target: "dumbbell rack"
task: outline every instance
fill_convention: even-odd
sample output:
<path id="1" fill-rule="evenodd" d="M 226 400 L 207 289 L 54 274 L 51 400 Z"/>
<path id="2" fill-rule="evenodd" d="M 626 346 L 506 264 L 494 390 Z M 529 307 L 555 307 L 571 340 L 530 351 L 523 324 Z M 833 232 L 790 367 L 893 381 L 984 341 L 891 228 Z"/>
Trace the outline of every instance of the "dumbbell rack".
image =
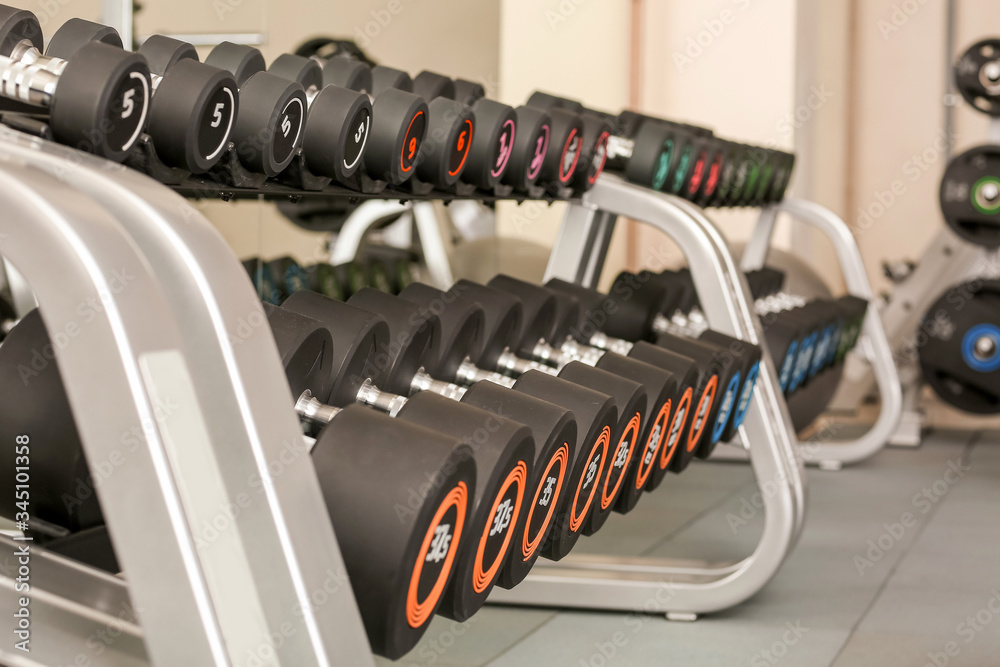
<path id="1" fill-rule="evenodd" d="M 287 383 L 259 301 L 238 262 L 208 222 L 179 196 L 135 171 L 0 127 L 0 235 L 4 255 L 28 281 L 43 306 L 47 329 L 74 335 L 55 351 L 89 465 L 126 458 L 127 474 L 110 474 L 97 486 L 103 511 L 127 582 L 42 550 L 32 552 L 32 664 L 77 664 L 77 656 L 93 657 L 94 638 L 114 627 L 124 633 L 103 648 L 102 661 L 213 665 L 244 664 L 252 654 L 268 665 L 374 665 L 358 611 L 308 454 L 281 458 L 287 447 L 302 443 L 301 431 L 287 397 Z M 4 537 L 0 587 L 13 590 L 17 561 L 8 557 L 19 543 Z M 141 427 L 147 446 L 124 455 L 119 449 L 122 435 Z M 256 475 L 263 492 L 234 507 L 234 501 Z M 5 664 L 25 664 L 6 641 L 0 649 Z M 80 321 L 80 305 L 101 303 L 92 321 Z M 16 595 L 0 597 L 0 611 L 10 619 Z M 204 525 L 215 525 L 217 537 L 207 541 Z M 283 461 L 280 475 L 269 472 L 273 461 Z M 100 392 L 100 409 L 94 409 L 92 397 Z M 117 271 L 118 286 L 108 282 Z"/>
<path id="2" fill-rule="evenodd" d="M 60 634 L 31 657 L 54 663 L 70 663 L 92 633 L 116 621 L 117 604 L 130 600 L 143 622 L 125 624 L 130 640 L 110 647 L 161 664 L 227 664 L 274 643 L 267 637 L 293 623 L 271 665 L 372 664 L 354 600 L 308 457 L 302 455 L 275 477 L 267 470 L 286 444 L 301 441 L 272 339 L 263 327 L 233 328 L 252 320 L 262 309 L 238 262 L 206 221 L 178 195 L 136 172 L 0 127 L 0 194 L 10 213 L 0 223 L 4 254 L 28 280 L 45 309 L 46 325 L 55 332 L 74 320 L 78 304 L 102 294 L 105 309 L 71 344 L 55 351 L 90 464 L 113 457 L 119 434 L 144 424 L 148 448 L 129 460 L 129 475 L 111 475 L 98 490 L 128 583 L 47 553 L 36 560 L 47 574 L 35 589 L 36 629 Z M 764 494 L 765 528 L 755 552 L 742 562 L 711 565 L 666 560 L 570 557 L 557 564 L 544 564 L 514 591 L 496 591 L 494 602 L 651 611 L 682 619 L 731 607 L 758 592 L 773 576 L 801 534 L 805 508 L 804 475 L 773 364 L 765 348 L 759 389 L 740 432 L 759 484 L 772 483 L 775 492 Z M 616 217 L 623 215 L 650 223 L 673 237 L 688 258 L 708 323 L 717 330 L 757 343 L 762 338 L 747 287 L 720 233 L 699 209 L 684 201 L 604 176 L 582 201 L 571 205 L 550 264 L 569 279 L 592 282 Z M 199 549 L 191 528 L 218 517 L 221 506 L 255 474 L 265 481 L 266 495 L 240 512 L 209 548 Z M 137 287 L 110 293 L 103 275 L 115 266 Z M 87 410 L 98 378 L 108 409 Z M 152 408 L 168 399 L 182 408 L 158 421 Z M 330 594 L 324 605 L 309 604 L 321 589 Z M 11 586 L 9 571 L 0 580 Z"/>
<path id="3" fill-rule="evenodd" d="M 753 554 L 739 562 L 715 563 L 571 554 L 559 562 L 539 561 L 523 583 L 511 590 L 495 590 L 489 601 L 499 603 L 663 613 L 673 620 L 694 620 L 700 614 L 728 609 L 756 594 L 772 578 L 798 539 L 805 515 L 805 482 L 802 461 L 795 446 L 793 426 L 777 380 L 776 370 L 766 347 L 762 346 L 761 377 L 740 433 L 758 485 L 773 484 L 774 493 L 764 493 L 764 529 Z M 556 277 L 594 287 L 598 281 L 617 218 L 623 216 L 651 225 L 671 237 L 686 257 L 708 325 L 721 332 L 759 345 L 763 337 L 746 282 L 719 231 L 700 209 L 687 201 L 630 184 L 615 175 L 604 174 L 581 201 L 568 207 L 549 261 L 545 279 Z"/>

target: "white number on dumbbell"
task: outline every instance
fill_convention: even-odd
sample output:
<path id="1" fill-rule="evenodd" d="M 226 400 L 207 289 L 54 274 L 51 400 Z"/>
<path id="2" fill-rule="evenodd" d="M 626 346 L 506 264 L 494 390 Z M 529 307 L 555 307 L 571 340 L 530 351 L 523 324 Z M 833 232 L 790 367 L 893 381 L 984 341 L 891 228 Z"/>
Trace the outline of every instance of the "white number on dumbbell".
<path id="1" fill-rule="evenodd" d="M 283 136 L 288 137 L 292 126 L 290 119 L 286 116 L 282 119 L 281 127 L 283 134 Z"/>
<path id="2" fill-rule="evenodd" d="M 616 456 L 614 467 L 619 468 L 623 467 L 627 459 L 629 451 L 629 447 L 627 442 L 624 441 L 620 443 Z"/>
<path id="3" fill-rule="evenodd" d="M 654 427 L 654 430 L 651 434 L 648 441 L 647 452 L 644 461 L 644 465 L 649 465 L 653 459 L 659 444 L 660 434 L 662 427 L 661 423 L 657 422 Z"/>
<path id="4" fill-rule="evenodd" d="M 127 119 L 132 115 L 135 104 L 133 98 L 135 94 L 135 89 L 129 89 L 124 94 L 122 100 L 123 110 L 121 116 L 122 119 Z"/>
<path id="5" fill-rule="evenodd" d="M 430 550 L 426 558 L 426 562 L 440 562 L 447 554 L 452 537 L 450 530 L 450 524 L 441 524 L 436 527 Z"/>
<path id="6" fill-rule="evenodd" d="M 539 502 L 540 506 L 547 507 L 553 495 L 553 488 L 557 480 L 557 477 L 548 477 L 544 488 L 542 497 Z"/>
<path id="7" fill-rule="evenodd" d="M 590 463 L 587 472 L 587 474 L 583 487 L 585 490 L 590 484 L 592 482 L 597 471 L 598 463 L 596 456 Z"/>
<path id="8" fill-rule="evenodd" d="M 223 111 L 225 107 L 225 103 L 217 103 L 213 115 L 213 120 L 210 124 L 210 127 L 214 128 L 219 127 L 223 119 Z"/>
<path id="9" fill-rule="evenodd" d="M 491 537 L 504 531 L 510 523 L 513 507 L 510 499 L 506 499 L 497 509 L 492 528 L 489 534 Z"/>
<path id="10" fill-rule="evenodd" d="M 681 427 L 685 419 L 686 411 L 682 409 L 674 418 L 668 440 L 668 446 L 672 446 L 676 440 L 680 432 Z"/>
<path id="11" fill-rule="evenodd" d="M 363 121 L 359 126 L 359 127 L 354 137 L 354 141 L 355 143 L 359 142 L 364 135 L 365 125 Z"/>

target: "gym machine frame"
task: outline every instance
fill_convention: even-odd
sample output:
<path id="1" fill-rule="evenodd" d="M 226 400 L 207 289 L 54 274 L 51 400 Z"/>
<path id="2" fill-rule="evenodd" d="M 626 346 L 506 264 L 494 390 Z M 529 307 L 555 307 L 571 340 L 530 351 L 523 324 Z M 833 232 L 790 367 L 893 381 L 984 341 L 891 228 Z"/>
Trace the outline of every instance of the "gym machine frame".
<path id="1" fill-rule="evenodd" d="M 75 321 L 78 305 L 99 297 L 104 309 L 69 344 L 54 349 L 90 466 L 116 458 L 121 434 L 140 426 L 148 446 L 128 454 L 129 475 L 109 475 L 96 487 L 127 582 L 42 550 L 33 553 L 38 575 L 32 582 L 32 614 L 36 635 L 58 636 L 59 640 L 33 645 L 32 663 L 68 664 L 90 650 L 86 642 L 97 632 L 121 625 L 126 636 L 107 646 L 108 654 L 158 664 L 233 664 L 259 654 L 268 665 L 374 665 L 335 537 L 308 456 L 299 456 L 275 476 L 268 470 L 287 444 L 301 442 L 301 432 L 289 402 L 277 350 L 265 326 L 236 327 L 264 314 L 241 266 L 205 219 L 179 196 L 135 171 L 0 127 L 0 198 L 7 212 L 0 220 L 3 253 L 31 285 L 44 307 L 46 324 L 54 332 Z M 195 532 L 218 517 L 248 485 L 251 474 L 260 477 L 265 492 L 243 508 L 206 548 L 199 548 Z M 130 279 L 116 294 L 105 277 L 113 269 Z M 123 622 L 118 614 L 129 599 L 142 622 Z M 103 399 L 101 410 L 87 409 L 98 377 Z M 13 590 L 13 575 L 0 567 L 0 587 Z M 23 659 L 2 646 L 0 655 L 16 664 Z M 156 405 L 178 406 L 157 418 Z M 314 604 L 314 593 L 327 592 L 325 604 Z M 14 600 L 0 599 L 0 613 Z M 0 542 L 13 553 L 13 539 Z"/>
<path id="2" fill-rule="evenodd" d="M 906 347 L 914 342 L 924 315 L 942 293 L 942 285 L 949 286 L 986 274 L 993 275 L 1000 273 L 1000 261 L 996 250 L 991 250 L 966 242 L 945 225 L 934 238 L 910 275 L 892 289 L 890 301 L 882 308 L 882 316 L 890 347 L 890 353 L 895 355 L 902 384 L 902 420 L 900 426 L 891 436 L 894 446 L 919 446 L 924 416 L 919 406 L 923 384 L 922 373 L 915 354 L 909 355 Z M 856 404 L 864 399 L 872 390 L 872 378 L 867 369 L 845 366 L 845 375 L 852 383 L 836 400 Z M 987 142 L 1000 145 L 1000 118 L 990 118 Z M 975 419 L 975 415 L 964 413 L 967 418 Z"/>
<path id="3" fill-rule="evenodd" d="M 489 601 L 498 603 L 664 613 L 671 620 L 695 620 L 698 615 L 730 608 L 750 598 L 768 583 L 794 546 L 801 532 L 805 510 L 805 484 L 803 464 L 795 445 L 792 424 L 768 350 L 763 344 L 760 377 L 746 420 L 739 430 L 759 487 L 773 483 L 774 493 L 764 493 L 764 532 L 753 553 L 742 561 L 716 564 L 653 558 L 630 558 L 571 554 L 559 562 L 539 561 L 523 583 L 511 590 L 495 590 Z M 709 326 L 721 332 L 760 345 L 762 333 L 745 280 L 735 262 L 721 233 L 699 208 L 686 201 L 631 184 L 614 175 L 604 174 L 578 204 L 568 206 L 546 272 L 546 280 L 555 277 L 590 286 L 597 284 L 617 217 L 624 216 L 651 225 L 671 237 L 686 257 Z"/>

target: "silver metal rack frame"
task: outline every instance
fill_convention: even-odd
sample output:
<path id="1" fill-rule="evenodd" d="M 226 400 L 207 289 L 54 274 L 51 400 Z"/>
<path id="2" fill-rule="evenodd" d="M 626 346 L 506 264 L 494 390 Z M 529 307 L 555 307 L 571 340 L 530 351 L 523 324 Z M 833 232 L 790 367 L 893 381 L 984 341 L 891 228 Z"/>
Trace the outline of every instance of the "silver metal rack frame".
<path id="1" fill-rule="evenodd" d="M 511 590 L 495 590 L 489 601 L 499 603 L 665 613 L 670 619 L 693 620 L 699 614 L 723 610 L 741 603 L 760 591 L 773 577 L 800 536 L 805 512 L 804 470 L 796 448 L 791 421 L 777 382 L 777 373 L 766 347 L 762 347 L 761 376 L 746 419 L 740 430 L 758 486 L 766 485 L 775 492 L 763 494 L 765 526 L 754 552 L 742 561 L 715 564 L 665 559 L 570 555 L 558 562 L 539 561 L 523 583 Z M 650 225 L 671 236 L 686 257 L 708 324 L 716 330 L 757 344 L 763 335 L 745 280 L 721 234 L 701 210 L 686 201 L 627 183 L 618 177 L 605 174 L 584 197 L 582 203 L 568 208 L 549 262 L 546 278 L 556 277 L 592 286 L 597 283 L 617 217 L 625 216 Z"/>
<path id="2" fill-rule="evenodd" d="M 97 488 L 139 618 L 149 658 L 155 664 L 240 664 L 253 654 L 269 665 L 374 665 L 314 471 L 304 448 L 278 355 L 259 302 L 239 262 L 207 221 L 181 197 L 135 171 L 0 128 L 0 195 L 9 211 L 0 225 L 14 227 L 2 247 L 3 254 L 23 273 L 43 304 L 47 327 L 53 332 L 76 316 L 76 306 L 105 287 L 95 281 L 122 264 L 135 279 L 110 300 L 115 305 L 64 349 L 56 352 L 90 463 L 110 457 L 122 433 L 142 424 L 148 447 L 128 455 L 128 474 L 112 475 Z M 11 171 L 42 180 L 44 184 L 3 183 Z M 206 543 L 201 530 L 221 518 L 227 526 Z M 167 401 L 178 408 L 157 421 L 154 407 Z M 103 409 L 92 410 L 92 397 L 99 377 Z M 115 240 L 84 237 L 91 226 Z M 78 635 L 77 650 L 86 654 L 87 633 Z M 90 611 L 75 605 L 63 605 L 85 619 Z M 116 369 L 124 364 L 122 386 L 115 391 Z M 125 304 L 133 332 L 121 328 Z M 34 216 L 20 209 L 30 202 Z M 86 632 L 86 623 L 69 626 Z"/>
<path id="3" fill-rule="evenodd" d="M 871 457 L 884 447 L 898 427 L 902 413 L 902 392 L 898 373 L 860 252 L 848 226 L 833 212 L 815 203 L 799 199 L 787 199 L 780 203 L 763 209 L 741 257 L 741 268 L 744 272 L 763 267 L 766 261 L 778 216 L 783 213 L 794 220 L 811 225 L 826 235 L 835 249 L 848 293 L 868 301 L 868 309 L 858 346 L 853 354 L 863 356 L 871 367 L 881 398 L 879 414 L 871 428 L 860 437 L 848 440 L 831 439 L 799 444 L 804 462 L 828 469 L 840 469 L 843 465 L 856 463 Z M 721 449 L 720 457 L 739 457 L 743 452 L 735 452 L 732 447 Z"/>

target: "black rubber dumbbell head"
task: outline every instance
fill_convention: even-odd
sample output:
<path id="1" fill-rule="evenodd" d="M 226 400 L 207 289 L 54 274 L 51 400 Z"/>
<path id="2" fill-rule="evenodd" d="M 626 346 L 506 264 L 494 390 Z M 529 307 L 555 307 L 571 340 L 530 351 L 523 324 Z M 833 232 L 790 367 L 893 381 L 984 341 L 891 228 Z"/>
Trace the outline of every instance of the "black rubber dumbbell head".
<path id="1" fill-rule="evenodd" d="M 455 573 L 442 602 L 439 613 L 454 620 L 463 621 L 472 616 L 485 602 L 513 545 L 513 538 L 526 513 L 524 506 L 525 489 L 531 476 L 534 458 L 534 444 L 529 427 L 515 421 L 429 392 L 422 392 L 411 398 L 399 412 L 398 418 L 437 430 L 468 444 L 473 449 L 477 472 L 477 484 L 466 538 L 461 546 Z"/>
<path id="2" fill-rule="evenodd" d="M 453 80 L 443 75 L 425 70 L 419 73 L 412 81 L 412 92 L 419 95 L 428 103 L 437 98 L 455 99 L 455 84 Z"/>
<path id="3" fill-rule="evenodd" d="M 611 437 L 618 420 L 618 411 L 613 399 L 608 395 L 573 382 L 532 369 L 522 375 L 514 385 L 514 390 L 546 400 L 558 400 L 558 404 L 572 412 L 577 423 L 576 455 L 569 465 L 565 492 L 556 513 L 548 538 L 542 546 L 542 555 L 553 560 L 559 560 L 569 553 L 578 540 L 595 505 L 599 503 L 601 480 L 605 477 L 612 451 Z"/>
<path id="4" fill-rule="evenodd" d="M 194 45 L 162 35 L 152 35 L 145 40 L 137 51 L 144 57 L 149 65 L 151 72 L 162 75 L 178 62 L 185 59 L 200 60 Z"/>
<path id="5" fill-rule="evenodd" d="M 262 54 L 259 50 L 249 46 L 236 44 L 224 41 L 212 49 L 205 62 L 210 65 L 229 71 L 234 77 L 238 85 L 241 89 L 249 78 L 260 72 L 266 71 L 266 64 Z"/>
<path id="6" fill-rule="evenodd" d="M 577 432 L 575 419 L 570 411 L 545 400 L 489 382 L 480 382 L 470 387 L 461 402 L 525 424 L 530 429 L 535 441 L 535 455 L 532 474 L 527 483 L 524 501 L 524 520 L 512 538 L 513 544 L 497 582 L 503 588 L 511 589 L 523 580 L 541 553 L 541 548 L 547 539 L 567 484 L 568 469 L 575 456 Z"/>
<path id="7" fill-rule="evenodd" d="M 387 90 L 394 89 L 406 92 L 413 93 L 413 81 L 409 74 L 402 70 L 381 66 L 376 66 L 372 68 L 372 96 L 377 97 Z"/>
<path id="8" fill-rule="evenodd" d="M 275 340 L 289 384 L 293 402 L 307 391 L 314 397 L 329 397 L 333 379 L 333 340 L 328 330 L 322 323 L 293 311 L 265 303 L 264 308 L 272 334 Z"/>
<path id="9" fill-rule="evenodd" d="M 485 97 L 486 93 L 484 86 L 478 83 L 462 79 L 454 79 L 454 91 L 455 89 L 454 99 L 467 105 L 472 105 L 478 100 Z"/>
<path id="10" fill-rule="evenodd" d="M 373 104 L 372 130 L 369 136 L 369 144 L 363 158 L 363 164 L 370 177 L 399 186 L 413 176 L 421 144 L 424 139 L 428 123 L 428 107 L 420 96 L 397 89 L 391 88 L 377 96 Z"/>
<path id="11" fill-rule="evenodd" d="M 92 42 L 99 42 L 120 49 L 124 47 L 119 33 L 112 27 L 78 18 L 70 18 L 51 37 L 45 51 L 46 56 L 68 60 L 72 58 L 83 46 Z"/>
<path id="12" fill-rule="evenodd" d="M 516 117 L 511 106 L 483 98 L 475 102 L 472 106 L 476 130 L 465 170 L 462 176 L 463 181 L 484 189 L 491 189 L 500 183 L 502 177 L 508 166 L 516 135 Z"/>
<path id="13" fill-rule="evenodd" d="M 476 470 L 469 448 L 436 430 L 385 416 L 360 406 L 348 406 L 319 435 L 311 456 L 373 652 L 394 660 L 413 649 L 437 611 L 456 572 L 461 551 L 471 539 L 470 514 L 476 489 Z"/>
<path id="14" fill-rule="evenodd" d="M 267 71 L 277 76 L 300 83 L 306 91 L 312 88 L 319 90 L 324 86 L 323 75 L 323 69 L 317 60 L 291 54 L 282 54 L 275 59 Z"/>
<path id="15" fill-rule="evenodd" d="M 400 292 L 399 297 L 418 305 L 423 313 L 436 315 L 439 319 L 442 331 L 440 338 L 432 347 L 426 357 L 426 371 L 434 376 L 449 381 L 454 380 L 460 365 L 467 357 L 476 358 L 482 353 L 483 337 L 486 325 L 483 309 L 472 300 L 453 297 L 423 283 L 413 283 Z"/>
<path id="16" fill-rule="evenodd" d="M 303 138 L 303 151 L 308 168 L 315 173 L 341 181 L 345 181 L 352 177 L 362 165 L 370 136 L 373 110 L 367 95 L 350 89 L 330 85 L 323 88 L 312 100 Z"/>
<path id="17" fill-rule="evenodd" d="M 520 301 L 523 313 L 520 325 L 513 338 L 515 354 L 524 358 L 531 358 L 535 345 L 541 341 L 552 343 L 557 323 L 558 308 L 555 297 L 550 291 L 536 285 L 505 275 L 497 275 L 487 283 L 487 287 L 504 292 L 515 297 Z"/>
<path id="18" fill-rule="evenodd" d="M 10 57 L 16 46 L 22 42 L 27 42 L 41 53 L 43 49 L 43 35 L 38 19 L 32 12 L 0 4 L 0 55 Z"/>
<path id="19" fill-rule="evenodd" d="M 367 287 L 353 294 L 347 303 L 351 305 L 382 316 L 389 328 L 388 349 L 391 360 L 384 377 L 383 388 L 390 392 L 407 395 L 411 392 L 411 382 L 416 372 L 427 364 L 428 354 L 435 348 L 442 335 L 440 321 L 434 314 L 407 300 Z"/>
<path id="20" fill-rule="evenodd" d="M 333 341 L 333 380 L 330 396 L 326 399 L 316 396 L 321 402 L 342 406 L 354 403 L 362 386 L 369 381 L 381 387 L 389 365 L 387 350 L 389 332 L 388 327 L 381 316 L 323 296 L 314 292 L 302 291 L 292 295 L 283 303 L 282 307 L 318 321 L 329 330 Z"/>
<path id="21" fill-rule="evenodd" d="M 548 151 L 551 134 L 551 120 L 547 112 L 528 106 L 522 106 L 515 109 L 517 131 L 509 163 L 502 180 L 505 184 L 513 186 L 517 191 L 522 192 L 535 184 L 541 174 L 544 161 Z"/>
<path id="22" fill-rule="evenodd" d="M 324 85 L 334 85 L 369 94 L 372 90 L 372 68 L 365 63 L 342 56 L 334 56 L 326 61 L 323 65 Z"/>
<path id="23" fill-rule="evenodd" d="M 149 71 L 142 57 L 99 42 L 91 42 L 82 46 L 68 62 L 59 79 L 59 84 L 52 100 L 50 123 L 54 137 L 60 142 L 117 162 L 122 161 L 140 136 L 148 117 L 151 88 Z"/>
<path id="24" fill-rule="evenodd" d="M 589 535 L 596 533 L 605 523 L 625 485 L 625 479 L 640 446 L 639 439 L 644 421 L 647 417 L 648 398 L 645 388 L 637 382 L 607 371 L 575 361 L 565 366 L 558 376 L 613 397 L 618 411 L 618 421 L 611 435 L 608 462 L 605 473 L 599 481 L 598 494 L 584 528 L 584 534 Z"/>
<path id="25" fill-rule="evenodd" d="M 471 149 L 475 131 L 473 115 L 471 109 L 465 105 L 445 97 L 431 98 L 428 104 L 428 126 L 425 138 L 421 145 L 417 169 L 417 175 L 420 180 L 431 183 L 440 188 L 447 188 L 458 181 L 466 165 Z"/>

